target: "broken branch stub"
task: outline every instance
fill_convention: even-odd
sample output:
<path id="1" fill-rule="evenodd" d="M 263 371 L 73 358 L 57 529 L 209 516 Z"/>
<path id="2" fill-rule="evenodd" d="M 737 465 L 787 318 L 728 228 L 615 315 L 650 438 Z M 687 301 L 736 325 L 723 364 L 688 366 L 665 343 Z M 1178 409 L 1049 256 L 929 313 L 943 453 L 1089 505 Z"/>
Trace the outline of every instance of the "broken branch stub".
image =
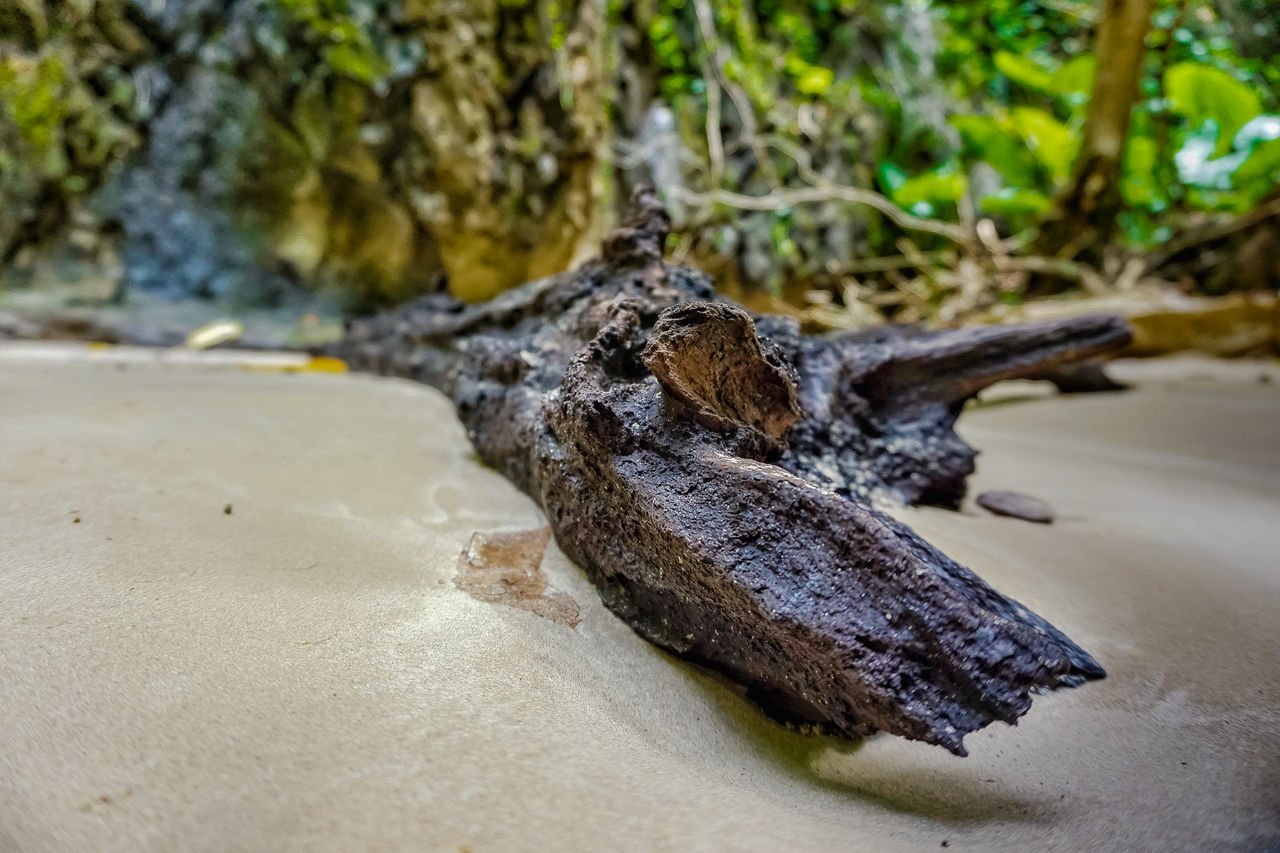
<path id="1" fill-rule="evenodd" d="M 795 380 L 786 363 L 773 346 L 766 352 L 748 313 L 735 305 L 699 301 L 679 304 L 662 312 L 650 333 L 641 359 L 668 395 L 686 406 L 689 416 L 708 429 L 728 434 L 744 428 L 753 432 L 779 455 L 786 448 L 780 439 L 802 415 L 797 405 Z"/>
<path id="2" fill-rule="evenodd" d="M 352 323 L 337 352 L 355 368 L 427 381 L 450 396 L 480 456 L 541 503 L 562 550 L 587 572 L 607 606 L 653 643 L 727 674 L 774 717 L 853 737 L 880 730 L 944 746 L 963 756 L 963 736 L 996 720 L 1012 723 L 1029 709 L 1032 692 L 1103 677 L 1103 668 L 1064 634 L 873 507 L 880 500 L 953 505 L 962 497 L 975 453 L 951 429 L 966 399 L 993 381 L 1030 374 L 1122 347 L 1130 335 L 1122 320 L 1106 317 L 932 334 L 889 328 L 819 337 L 805 335 L 785 317 L 756 317 L 716 295 L 705 275 L 661 261 L 668 219 L 652 193 L 639 194 L 628 222 L 606 240 L 603 256 L 574 272 L 531 284 L 474 307 L 435 295 L 383 316 Z"/>

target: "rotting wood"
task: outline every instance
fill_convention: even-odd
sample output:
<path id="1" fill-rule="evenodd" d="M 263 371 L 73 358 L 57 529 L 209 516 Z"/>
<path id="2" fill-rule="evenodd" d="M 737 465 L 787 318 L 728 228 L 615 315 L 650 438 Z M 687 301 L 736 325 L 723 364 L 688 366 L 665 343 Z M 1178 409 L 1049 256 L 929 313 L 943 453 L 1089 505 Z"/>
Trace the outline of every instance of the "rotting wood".
<path id="1" fill-rule="evenodd" d="M 792 319 L 750 314 L 717 296 L 704 274 L 662 263 L 669 218 L 652 192 L 641 191 L 625 225 L 605 239 L 602 256 L 573 272 L 535 282 L 476 306 L 433 294 L 394 312 L 349 324 L 345 341 L 331 350 L 358 369 L 423 381 L 449 395 L 480 456 L 540 503 L 564 552 L 586 571 L 608 607 L 656 645 L 725 673 L 774 717 L 853 738 L 880 730 L 942 746 L 964 756 L 963 737 L 995 720 L 1017 721 L 1038 689 L 1077 685 L 1105 674 L 1092 657 L 1044 619 L 996 591 L 877 507 L 888 501 L 957 506 L 976 455 L 952 427 L 966 400 L 988 385 L 1112 351 L 1128 343 L 1130 330 L 1118 317 L 1094 317 L 937 333 L 885 328 L 817 337 L 802 335 Z"/>

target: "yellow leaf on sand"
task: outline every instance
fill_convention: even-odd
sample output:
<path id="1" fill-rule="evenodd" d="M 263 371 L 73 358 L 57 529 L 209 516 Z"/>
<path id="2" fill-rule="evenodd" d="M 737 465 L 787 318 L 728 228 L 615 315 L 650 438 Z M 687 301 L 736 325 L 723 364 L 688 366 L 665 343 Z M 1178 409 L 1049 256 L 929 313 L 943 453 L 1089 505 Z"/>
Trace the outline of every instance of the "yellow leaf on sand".
<path id="1" fill-rule="evenodd" d="M 247 361 L 239 365 L 241 370 L 264 373 L 302 373 L 309 372 L 332 373 L 345 373 L 349 370 L 347 363 L 341 359 L 327 356 L 308 357 L 305 361 L 264 363 Z M 298 353 L 300 358 L 305 357 Z"/>
<path id="2" fill-rule="evenodd" d="M 348 365 L 342 359 L 324 356 L 318 356 L 312 358 L 301 370 L 309 372 L 344 373 L 348 371 Z"/>

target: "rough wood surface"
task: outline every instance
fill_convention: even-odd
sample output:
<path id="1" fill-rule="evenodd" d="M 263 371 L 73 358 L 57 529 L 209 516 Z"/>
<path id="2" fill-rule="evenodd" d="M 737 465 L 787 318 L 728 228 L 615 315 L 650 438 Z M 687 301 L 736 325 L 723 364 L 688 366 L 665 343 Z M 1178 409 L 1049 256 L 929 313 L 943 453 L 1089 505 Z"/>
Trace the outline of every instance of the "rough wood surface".
<path id="1" fill-rule="evenodd" d="M 1028 710 L 1034 690 L 1079 684 L 1105 674 L 1093 658 L 1047 621 L 1003 595 L 876 507 L 887 501 L 953 506 L 962 498 L 975 453 L 951 429 L 967 398 L 993 383 L 1121 348 L 1130 338 L 1125 322 L 1110 316 L 940 333 L 885 328 L 821 337 L 803 335 L 791 319 L 750 314 L 717 296 L 705 275 L 662 263 L 668 218 L 653 194 L 639 193 L 628 223 L 605 240 L 602 256 L 574 272 L 524 286 L 473 307 L 442 296 L 430 296 L 390 314 L 352 324 L 336 353 L 356 368 L 423 381 L 449 394 L 480 456 L 540 503 L 563 550 L 589 574 L 607 606 L 653 643 L 731 676 L 774 717 L 854 737 L 881 730 L 943 746 L 963 756 L 963 736 L 998 719 L 1011 723 Z"/>

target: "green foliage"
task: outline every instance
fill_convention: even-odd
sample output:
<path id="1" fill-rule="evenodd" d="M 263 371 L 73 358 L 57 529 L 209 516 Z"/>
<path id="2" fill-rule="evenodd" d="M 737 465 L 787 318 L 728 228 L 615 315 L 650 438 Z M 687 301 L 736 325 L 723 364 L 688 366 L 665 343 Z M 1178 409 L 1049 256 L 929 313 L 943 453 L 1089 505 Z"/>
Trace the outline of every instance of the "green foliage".
<path id="1" fill-rule="evenodd" d="M 919 216 L 933 216 L 941 212 L 953 211 L 968 190 L 968 181 L 965 175 L 959 172 L 953 164 L 946 164 L 941 168 L 910 177 L 893 163 L 887 161 L 881 164 L 878 171 L 881 183 L 892 200 L 898 205 Z"/>
<path id="2" fill-rule="evenodd" d="M 749 98 L 758 132 L 775 139 L 768 151 L 806 151 L 824 161 L 826 177 L 876 187 L 910 213 L 956 220 L 965 204 L 1014 231 L 1034 226 L 1073 173 L 1098 64 L 1091 50 L 1100 5 L 1081 0 L 994 0 L 901 0 L 895 4 L 866 4 L 848 0 L 730 0 L 712 4 L 718 46 L 704 44 L 693 0 L 658 0 L 649 27 L 663 97 L 680 113 L 687 148 L 704 156 L 708 82 L 702 76 L 723 55 L 723 76 Z M 1166 236 L 1171 218 L 1196 211 L 1245 211 L 1275 185 L 1280 159 L 1279 63 L 1242 54 L 1240 36 L 1207 0 L 1158 0 L 1121 180 L 1126 234 L 1133 242 L 1155 242 Z M 727 169 L 727 187 L 743 192 L 773 172 L 775 182 L 799 179 L 794 165 L 782 156 L 764 168 Z M 774 215 L 771 232 L 781 228 L 800 261 L 814 254 L 801 232 L 805 219 L 789 213 Z M 722 125 L 728 154 L 742 158 L 748 146 L 736 141 L 736 103 L 721 97 Z M 946 125 L 924 122 L 918 100 L 941 90 L 947 99 Z M 892 251 L 893 229 L 871 224 L 866 251 Z M 1254 17 L 1252 30 L 1280 38 L 1280 21 Z M 805 103 L 822 119 L 822 134 L 801 122 Z"/>
<path id="3" fill-rule="evenodd" d="M 1279 128 L 1263 110 L 1277 106 L 1272 84 L 1278 65 L 1245 58 L 1235 50 L 1229 28 L 1207 2 L 1162 3 L 1154 16 L 1142 86 L 1145 97 L 1136 106 L 1124 162 L 1121 193 L 1130 208 L 1125 231 L 1136 242 L 1155 242 L 1166 236 L 1168 217 L 1178 211 L 1213 210 L 1244 211 L 1275 185 Z M 951 117 L 964 142 L 961 159 L 964 164 L 987 163 L 1002 176 L 1004 197 L 1030 200 L 1026 206 L 1007 205 L 991 195 L 977 201 L 981 211 L 1002 215 L 1018 228 L 1033 224 L 1045 206 L 1033 199 L 1050 197 L 1070 178 L 1096 70 L 1096 58 L 1088 52 L 1087 6 L 1051 9 L 1034 3 L 1011 4 L 998 0 L 991 4 L 994 28 L 964 37 L 949 35 L 947 63 L 955 63 L 961 91 L 978 107 L 976 114 Z M 944 19 L 953 25 L 975 21 L 971 13 L 949 5 Z M 1028 17 L 1020 24 L 1003 17 L 1016 7 Z M 1074 23 L 1061 15 L 1063 9 L 1081 15 Z M 990 49 L 990 60 L 978 55 L 980 45 Z"/>
<path id="4" fill-rule="evenodd" d="M 1265 115 L 1256 117 L 1244 127 L 1236 137 L 1235 146 L 1246 153 L 1244 160 L 1231 177 L 1237 183 L 1275 181 L 1280 168 L 1280 115 Z"/>
<path id="5" fill-rule="evenodd" d="M 799 92 L 809 95 L 821 95 L 828 91 L 834 81 L 834 72 L 828 68 L 812 65 L 803 69 L 797 77 L 795 85 Z"/>
<path id="6" fill-rule="evenodd" d="M 1051 204 L 1050 198 L 1034 190 L 1007 187 L 985 196 L 980 201 L 980 208 L 984 214 L 1011 217 L 1030 215 L 1037 216 L 1049 211 Z"/>
<path id="7" fill-rule="evenodd" d="M 286 21 L 302 29 L 306 40 L 317 46 L 322 61 L 335 73 L 365 84 L 372 84 L 385 78 L 392 70 L 392 62 L 383 54 L 387 47 L 386 34 L 379 24 L 380 14 L 386 4 L 359 0 L 274 0 Z M 267 40 L 276 34 L 266 33 Z"/>
<path id="8" fill-rule="evenodd" d="M 1164 92 L 1173 112 L 1183 117 L 1193 131 L 1199 131 L 1206 122 L 1211 122 L 1216 140 L 1215 153 L 1220 156 L 1229 152 L 1236 132 L 1262 111 L 1258 94 L 1223 70 L 1207 65 L 1184 61 L 1169 68 L 1164 73 Z"/>
<path id="9" fill-rule="evenodd" d="M 985 162 L 1001 174 L 1010 187 L 1026 187 L 1035 185 L 1035 169 L 1028 156 L 1027 150 L 1007 116 L 1002 120 L 993 116 L 973 115 L 957 115 L 951 117 L 950 122 L 960 133 L 966 145 L 966 152 L 969 160 Z"/>
<path id="10" fill-rule="evenodd" d="M 1022 0 L 986 0 L 980 3 L 949 0 L 934 3 L 944 27 L 943 49 L 938 59 L 940 75 L 951 83 L 957 98 L 988 97 L 1007 104 L 1010 92 L 1008 82 L 1011 78 L 996 66 L 997 57 L 1004 52 L 1047 70 L 1054 60 L 1083 54 L 1089 46 L 1086 22 L 1081 16 L 1089 12 L 1094 4 L 1081 2 L 1044 4 Z"/>
<path id="11" fill-rule="evenodd" d="M 1062 64 L 1050 79 L 1049 93 L 1054 95 L 1067 105 L 1071 110 L 1078 110 L 1086 105 L 1092 90 L 1097 69 L 1097 58 L 1091 54 L 1084 54 L 1073 58 Z"/>
<path id="12" fill-rule="evenodd" d="M 1048 173 L 1054 182 L 1060 184 L 1067 181 L 1079 147 L 1079 135 L 1046 110 L 1033 107 L 1015 107 L 1011 112 L 1011 124 L 1036 160 Z"/>
<path id="13" fill-rule="evenodd" d="M 993 59 L 997 70 L 1010 80 L 1036 92 L 1052 92 L 1054 84 L 1053 75 L 1040 64 L 1030 58 L 1005 51 L 998 51 Z"/>
<path id="14" fill-rule="evenodd" d="M 1167 203 L 1166 197 L 1161 188 L 1158 169 L 1160 156 L 1159 146 L 1152 137 L 1145 135 L 1136 135 L 1130 139 L 1125 152 L 1125 160 L 1121 191 L 1126 203 L 1134 207 L 1155 211 L 1163 210 Z"/>

